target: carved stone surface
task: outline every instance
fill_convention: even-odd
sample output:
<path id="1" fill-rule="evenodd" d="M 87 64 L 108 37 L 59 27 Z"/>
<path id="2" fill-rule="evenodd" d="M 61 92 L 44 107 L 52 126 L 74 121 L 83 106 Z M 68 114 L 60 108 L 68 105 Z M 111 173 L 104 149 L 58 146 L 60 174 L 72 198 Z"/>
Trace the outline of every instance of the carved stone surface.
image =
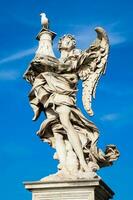
<path id="1" fill-rule="evenodd" d="M 38 41 L 39 39 L 39 44 L 38 48 L 36 52 L 36 59 L 42 57 L 48 56 L 55 57 L 52 47 L 52 42 L 53 38 L 57 35 L 54 32 L 50 31 L 46 30 L 48 29 L 43 28 L 37 36 Z"/>
<path id="2" fill-rule="evenodd" d="M 28 182 L 24 183 L 26 189 L 27 189 L 32 192 L 32 200 L 108 200 L 112 198 L 114 194 L 112 190 L 101 180 L 98 178 L 96 179 L 85 180 L 75 181 L 67 181 L 69 180 L 64 181 L 46 182 L 39 181 L 37 182 Z"/>
<path id="3" fill-rule="evenodd" d="M 97 38 L 89 48 L 85 50 L 76 49 L 76 40 L 72 35 L 68 34 L 63 36 L 59 41 L 58 47 L 61 54 L 59 60 L 55 57 L 52 46 L 52 42 L 56 34 L 49 30 L 48 21 L 43 13 L 44 20 L 42 24 L 44 26 L 36 38 L 39 40 L 39 46 L 34 57 L 24 75 L 24 78 L 32 85 L 32 89 L 29 95 L 30 104 L 34 112 L 34 116 L 33 120 L 37 120 L 41 112 L 45 113 L 46 119 L 44 119 L 37 134 L 41 139 L 42 141 L 47 142 L 56 150 L 54 158 L 59 161 L 58 172 L 54 175 L 45 178 L 45 180 L 54 180 L 71 179 L 69 180 L 89 179 L 98 177 L 96 171 L 102 167 L 109 166 L 119 157 L 119 152 L 114 144 L 108 145 L 104 151 L 98 148 L 97 143 L 99 136 L 99 131 L 95 124 L 85 117 L 77 106 L 76 103 L 76 98 L 78 81 L 82 80 L 82 99 L 84 107 L 90 116 L 94 114 L 91 106 L 92 100 L 95 97 L 96 87 L 101 76 L 105 73 L 106 65 L 109 49 L 109 42 L 108 37 L 104 29 L 100 27 L 96 28 Z"/>

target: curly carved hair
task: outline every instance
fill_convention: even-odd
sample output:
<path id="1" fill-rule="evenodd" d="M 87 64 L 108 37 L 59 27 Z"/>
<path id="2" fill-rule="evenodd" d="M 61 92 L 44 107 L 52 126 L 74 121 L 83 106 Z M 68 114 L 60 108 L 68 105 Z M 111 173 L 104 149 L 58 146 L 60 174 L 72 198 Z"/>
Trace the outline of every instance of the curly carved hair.
<path id="1" fill-rule="evenodd" d="M 67 38 L 69 38 L 71 41 L 72 39 L 73 45 L 72 47 L 75 48 L 76 46 L 76 41 L 73 35 L 69 34 L 68 34 L 66 35 L 65 35 L 61 38 L 59 39 L 58 46 L 59 52 L 61 49 L 62 41 Z"/>

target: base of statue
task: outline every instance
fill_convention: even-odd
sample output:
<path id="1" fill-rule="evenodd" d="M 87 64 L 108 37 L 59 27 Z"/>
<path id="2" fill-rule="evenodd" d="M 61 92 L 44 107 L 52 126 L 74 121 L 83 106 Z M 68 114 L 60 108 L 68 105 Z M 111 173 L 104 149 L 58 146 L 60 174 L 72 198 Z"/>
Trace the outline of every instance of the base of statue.
<path id="1" fill-rule="evenodd" d="M 86 180 L 80 180 L 52 181 L 45 181 L 29 182 L 25 182 L 24 184 L 26 189 L 32 192 L 32 200 L 108 200 L 113 198 L 114 192 L 99 178 L 94 178 L 96 179 Z"/>

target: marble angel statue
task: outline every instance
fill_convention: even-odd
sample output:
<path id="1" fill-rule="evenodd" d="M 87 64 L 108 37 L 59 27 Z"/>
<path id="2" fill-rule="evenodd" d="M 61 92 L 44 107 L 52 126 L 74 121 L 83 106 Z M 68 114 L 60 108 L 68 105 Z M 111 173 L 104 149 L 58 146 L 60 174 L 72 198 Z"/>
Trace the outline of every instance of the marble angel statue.
<path id="1" fill-rule="evenodd" d="M 101 76 L 105 73 L 107 60 L 109 49 L 109 41 L 106 33 L 103 28 L 99 27 L 95 29 L 97 33 L 97 38 L 91 46 L 87 49 L 82 51 L 76 48 L 76 42 L 74 37 L 69 34 L 65 35 L 59 40 L 58 47 L 61 54 L 60 58 L 58 60 L 54 55 L 52 45 L 52 39 L 54 39 L 55 34 L 49 30 L 45 28 L 42 29 L 38 37 L 39 43 L 39 47 L 34 58 L 31 62 L 29 67 L 25 73 L 24 78 L 31 83 L 32 87 L 29 97 L 30 104 L 34 112 L 34 116 L 33 120 L 37 120 L 41 112 L 44 112 L 45 117 L 37 133 L 41 140 L 50 144 L 55 150 L 54 158 L 59 160 L 58 171 L 53 177 L 64 178 L 66 177 L 71 179 L 78 178 L 87 178 L 96 176 L 96 171 L 102 167 L 112 165 L 115 160 L 119 157 L 119 152 L 115 145 L 107 145 L 105 152 L 97 147 L 97 142 L 99 135 L 99 131 L 93 122 L 85 118 L 79 108 L 78 109 L 76 104 L 77 84 L 80 79 L 82 82 L 82 101 L 85 109 L 90 116 L 94 114 L 91 105 L 92 99 L 95 98 L 96 87 Z"/>

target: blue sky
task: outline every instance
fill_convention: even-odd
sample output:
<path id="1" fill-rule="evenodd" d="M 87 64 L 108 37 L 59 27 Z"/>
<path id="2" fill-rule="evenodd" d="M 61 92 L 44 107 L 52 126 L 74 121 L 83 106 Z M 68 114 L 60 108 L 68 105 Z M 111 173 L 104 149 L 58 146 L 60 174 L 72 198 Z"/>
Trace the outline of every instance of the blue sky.
<path id="1" fill-rule="evenodd" d="M 133 164 L 132 147 L 132 143 L 133 137 L 132 133 L 133 127 L 132 117 L 133 111 L 133 80 L 132 76 L 133 70 L 132 62 L 133 34 L 132 24 L 133 16 L 133 2 L 130 0 L 110 0 L 112 1 L 98 0 L 93 1 L 87 0 L 67 1 L 55 0 L 57 1 L 41 0 L 36 1 L 34 0 L 24 1 L 12 0 L 0 0 L 0 24 L 1 28 L 0 35 L 0 92 L 1 96 L 0 101 L 1 108 L 0 125 L 0 179 L 1 199 L 9 200 L 11 199 L 18 200 L 31 200 L 31 194 L 23 188 L 22 181 L 35 181 L 51 173 L 56 172 L 56 168 L 57 162 L 53 160 L 52 156 L 54 151 L 46 144 L 42 143 L 35 133 L 38 129 L 43 117 L 36 123 L 31 121 L 33 114 L 27 98 L 30 87 L 22 78 L 24 72 L 33 57 L 38 44 L 35 38 L 41 27 L 39 14 L 44 10 L 51 21 L 51 29 L 58 34 L 54 42 L 54 51 L 58 57 L 57 44 L 59 37 L 66 33 L 74 34 L 77 39 L 77 46 L 82 49 L 87 48 L 96 36 L 94 31 L 94 27 L 101 26 L 107 30 L 110 40 L 111 46 L 106 75 L 100 81 L 97 91 L 96 98 L 93 102 L 95 116 L 90 119 L 99 127 L 100 135 L 99 146 L 104 149 L 107 144 L 113 143 L 117 145 L 121 153 L 119 160 L 111 167 L 105 168 L 99 171 L 99 174 L 103 179 L 116 193 L 114 200 L 127 200 L 132 198 L 132 168 Z M 81 90 L 79 90 L 78 97 L 78 106 L 82 109 L 83 113 L 87 116 L 83 108 L 81 101 Z M 81 84 L 78 88 L 81 89 Z"/>

